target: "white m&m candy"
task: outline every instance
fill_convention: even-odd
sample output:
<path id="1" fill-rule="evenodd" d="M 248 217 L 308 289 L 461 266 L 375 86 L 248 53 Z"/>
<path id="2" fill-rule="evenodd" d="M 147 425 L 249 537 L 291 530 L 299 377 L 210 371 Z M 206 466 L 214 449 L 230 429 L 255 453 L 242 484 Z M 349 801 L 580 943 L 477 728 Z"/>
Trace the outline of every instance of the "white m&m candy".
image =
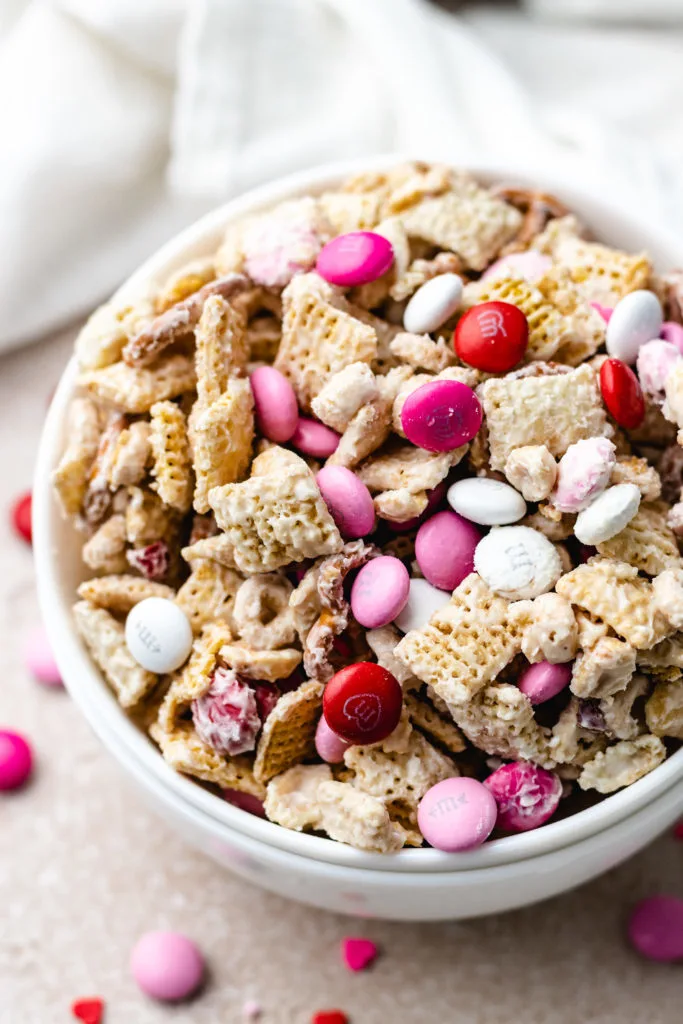
<path id="1" fill-rule="evenodd" d="M 461 301 L 463 290 L 463 281 L 457 274 L 445 273 L 429 280 L 416 291 L 406 306 L 403 323 L 406 331 L 419 334 L 435 331 L 455 313 Z"/>
<path id="2" fill-rule="evenodd" d="M 187 616 L 176 604 L 169 600 L 157 597 L 151 597 L 137 603 L 128 614 L 125 626 L 125 636 L 127 647 L 134 658 L 141 666 L 149 671 L 160 674 L 172 672 L 181 666 L 187 659 L 191 650 L 193 639 L 192 630 Z"/>
<path id="3" fill-rule="evenodd" d="M 447 499 L 453 510 L 470 521 L 482 525 L 502 525 L 516 522 L 526 514 L 527 506 L 522 496 L 509 484 L 490 478 L 474 477 L 457 481 L 448 488 Z"/>
<path id="4" fill-rule="evenodd" d="M 635 484 L 626 483 L 616 485 L 607 489 L 579 514 L 575 522 L 574 531 L 576 537 L 583 544 L 592 546 L 609 540 L 623 530 L 638 512 L 641 496 L 639 488 Z"/>
<path id="5" fill-rule="evenodd" d="M 562 572 L 560 556 L 552 543 L 538 531 L 526 526 L 510 526 L 492 530 L 477 546 L 474 556 L 474 568 L 486 583 L 495 593 L 512 600 L 536 597 L 550 590 L 558 580 Z"/>
<path id="6" fill-rule="evenodd" d="M 663 318 L 661 303 L 654 293 L 646 290 L 637 290 L 628 294 L 618 302 L 613 311 L 606 329 L 606 346 L 608 354 L 628 364 L 635 363 L 641 345 L 659 337 L 662 326 Z"/>
<path id="7" fill-rule="evenodd" d="M 450 599 L 450 593 L 432 586 L 426 579 L 415 578 L 410 580 L 408 599 L 403 608 L 394 620 L 395 625 L 405 633 L 415 629 L 421 629 L 428 623 L 434 613 L 448 603 Z"/>

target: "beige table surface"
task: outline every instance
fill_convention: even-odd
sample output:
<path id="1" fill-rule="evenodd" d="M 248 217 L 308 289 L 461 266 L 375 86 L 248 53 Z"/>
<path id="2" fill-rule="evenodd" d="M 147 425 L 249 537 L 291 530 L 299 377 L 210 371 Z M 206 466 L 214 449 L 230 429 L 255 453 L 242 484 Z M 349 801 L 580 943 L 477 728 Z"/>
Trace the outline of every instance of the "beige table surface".
<path id="1" fill-rule="evenodd" d="M 287 902 L 234 878 L 184 844 L 148 811 L 102 748 L 65 692 L 48 691 L 31 681 L 22 665 L 21 638 L 37 619 L 31 551 L 12 536 L 5 511 L 13 496 L 28 486 L 46 400 L 69 350 L 69 332 L 49 343 L 0 360 L 0 725 L 23 729 L 33 740 L 39 766 L 32 786 L 20 793 L 0 796 L 0 1024 L 67 1024 L 73 998 L 94 993 L 107 1000 L 105 1024 L 239 1024 L 247 998 L 262 1003 L 264 1024 L 306 1024 L 316 1009 L 338 1007 L 347 1011 L 352 1024 L 452 1024 L 672 1024 L 683 1020 L 683 964 L 674 968 L 640 962 L 622 940 L 624 915 L 635 899 L 660 890 L 683 894 L 683 844 L 666 835 L 635 859 L 584 888 L 542 905 L 507 915 L 458 924 L 416 925 L 349 920 Z M 182 930 L 199 941 L 211 966 L 211 980 L 201 998 L 174 1009 L 153 1005 L 139 994 L 126 969 L 129 950 L 142 931 L 160 927 Z M 348 934 L 366 934 L 380 944 L 383 955 L 371 972 L 350 976 L 340 963 L 339 943 Z"/>

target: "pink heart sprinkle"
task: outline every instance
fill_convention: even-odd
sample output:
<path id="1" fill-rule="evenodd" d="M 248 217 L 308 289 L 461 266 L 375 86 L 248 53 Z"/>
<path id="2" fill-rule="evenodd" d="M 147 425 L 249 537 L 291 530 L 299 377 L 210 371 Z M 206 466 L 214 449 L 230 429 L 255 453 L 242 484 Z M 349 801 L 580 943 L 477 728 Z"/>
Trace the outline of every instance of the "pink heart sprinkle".
<path id="1" fill-rule="evenodd" d="M 378 954 L 378 949 L 375 943 L 368 939 L 364 938 L 346 937 L 342 942 L 342 954 L 344 962 L 348 969 L 355 972 L 364 970 L 372 964 Z"/>

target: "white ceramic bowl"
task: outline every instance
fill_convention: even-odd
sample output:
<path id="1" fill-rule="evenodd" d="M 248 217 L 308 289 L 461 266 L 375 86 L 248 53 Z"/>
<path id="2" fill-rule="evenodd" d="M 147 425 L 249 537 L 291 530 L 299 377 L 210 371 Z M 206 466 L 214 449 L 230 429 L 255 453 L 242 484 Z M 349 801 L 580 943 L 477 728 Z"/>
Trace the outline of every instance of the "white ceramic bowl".
<path id="1" fill-rule="evenodd" d="M 292 832 L 236 809 L 167 766 L 156 749 L 123 713 L 80 643 L 70 612 L 76 585 L 86 576 L 80 559 L 80 539 L 60 515 L 50 487 L 50 476 L 63 447 L 65 415 L 77 369 L 72 361 L 66 369 L 55 394 L 43 431 L 34 484 L 34 549 L 42 612 L 66 686 L 104 745 L 136 781 L 154 808 L 180 829 L 190 841 L 242 876 L 291 898 L 339 912 L 398 919 L 456 919 L 495 912 L 541 900 L 590 879 L 632 855 L 675 820 L 683 809 L 683 748 L 636 784 L 573 816 L 525 834 L 495 840 L 468 854 L 448 854 L 430 849 L 408 849 L 390 857 L 365 853 L 323 838 Z M 287 198 L 333 188 L 349 173 L 391 165 L 398 157 L 386 157 L 325 167 L 259 188 L 207 215 L 163 247 L 120 288 L 121 298 L 147 280 L 162 280 L 187 260 L 215 251 L 227 223 Z M 588 223 L 599 238 L 633 251 L 647 247 L 660 269 L 683 264 L 683 244 L 630 215 L 625 216 L 600 199 L 565 183 L 514 173 L 515 182 L 553 191 Z M 474 171 L 483 182 L 501 181 L 511 176 L 505 167 L 488 166 Z"/>

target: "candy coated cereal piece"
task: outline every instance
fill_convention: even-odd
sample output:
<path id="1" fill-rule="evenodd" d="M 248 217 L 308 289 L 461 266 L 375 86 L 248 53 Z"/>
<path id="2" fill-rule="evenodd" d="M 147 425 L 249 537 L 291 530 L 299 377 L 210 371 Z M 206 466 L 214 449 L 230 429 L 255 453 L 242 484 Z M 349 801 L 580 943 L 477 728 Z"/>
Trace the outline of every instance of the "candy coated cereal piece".
<path id="1" fill-rule="evenodd" d="M 539 532 L 527 526 L 505 526 L 493 530 L 480 542 L 475 551 L 474 561 L 475 569 L 491 590 L 503 597 L 513 600 L 536 597 L 550 590 L 563 572 L 560 556 L 553 544 Z"/>
<path id="2" fill-rule="evenodd" d="M 481 531 L 470 521 L 457 513 L 447 510 L 435 514 L 419 528 L 415 541 L 415 556 L 421 571 L 427 581 L 434 586 L 450 593 L 473 571 L 474 561 L 474 552 L 482 536 Z"/>
<path id="3" fill-rule="evenodd" d="M 330 728 L 340 737 L 350 743 L 367 745 L 385 739 L 396 727 L 400 719 L 402 707 L 402 689 L 395 677 L 379 665 L 369 662 L 360 662 L 341 669 L 327 683 L 323 696 L 323 714 Z"/>
<path id="4" fill-rule="evenodd" d="M 103 1000 L 97 997 L 91 997 L 75 1000 L 71 1006 L 71 1010 L 73 1017 L 85 1024 L 99 1024 L 103 1021 L 104 1007 L 105 1005 Z"/>
<path id="5" fill-rule="evenodd" d="M 495 799 L 482 783 L 472 778 L 458 777 L 443 780 L 430 788 L 418 804 L 418 825 L 423 836 L 432 847 L 448 852 L 460 852 L 476 848 L 484 843 L 496 824 L 497 810 Z"/>
<path id="6" fill-rule="evenodd" d="M 666 379 L 676 363 L 681 359 L 681 354 L 676 345 L 664 340 L 657 339 L 647 342 L 640 348 L 637 358 L 637 364 L 638 380 L 643 391 L 661 404 L 664 400 Z M 601 386 L 603 371 L 606 365 L 615 360 L 607 360 L 601 369 Z M 644 418 L 644 404 L 641 397 L 641 403 L 643 407 L 643 413 L 639 422 Z M 620 424 L 629 427 L 627 423 Z M 606 399 L 606 404 L 610 407 Z"/>
<path id="7" fill-rule="evenodd" d="M 527 507 L 523 497 L 511 485 L 491 478 L 481 477 L 473 477 L 458 481 L 450 486 L 447 493 L 448 503 L 455 512 L 474 523 L 485 525 L 504 525 L 516 522 L 526 515 Z"/>
<path id="8" fill-rule="evenodd" d="M 31 520 L 32 500 L 31 492 L 27 492 L 18 498 L 12 507 L 11 512 L 12 523 L 15 530 L 27 543 L 32 544 L 32 524 Z"/>
<path id="9" fill-rule="evenodd" d="M 646 342 L 659 337 L 662 326 L 662 308 L 659 300 L 654 293 L 646 290 L 636 290 L 623 297 L 614 308 L 606 329 L 606 346 L 608 354 L 628 364 L 635 363 L 640 346 Z"/>
<path id="10" fill-rule="evenodd" d="M 214 672 L 209 689 L 199 697 L 192 701 L 192 717 L 198 735 L 202 742 L 220 754 L 232 756 L 253 750 L 256 745 L 256 737 L 262 725 L 256 690 L 230 670 L 219 666 Z"/>
<path id="11" fill-rule="evenodd" d="M 446 273 L 437 276 L 423 284 L 414 294 L 408 303 L 404 313 L 403 324 L 406 331 L 415 334 L 429 333 L 436 330 L 455 313 L 462 299 L 463 285 L 462 279 L 455 273 Z"/>
<path id="12" fill-rule="evenodd" d="M 506 373 L 520 362 L 527 348 L 529 337 L 529 326 L 525 315 L 517 306 L 501 301 L 490 301 L 476 304 L 459 320 L 454 335 L 454 344 L 457 355 L 463 362 L 480 370 L 493 373 Z"/>
<path id="13" fill-rule="evenodd" d="M 675 345 L 683 356 L 683 326 L 677 322 L 671 321 L 667 321 L 663 323 L 660 333 L 660 337 L 664 340 Z"/>
<path id="14" fill-rule="evenodd" d="M 529 831 L 542 825 L 556 812 L 562 793 L 562 784 L 560 778 L 553 773 L 527 762 L 517 762 L 503 765 L 492 773 L 484 782 L 484 786 L 492 793 L 498 808 L 497 824 L 499 828 L 513 832 Z"/>
<path id="15" fill-rule="evenodd" d="M 282 443 L 289 441 L 297 429 L 299 418 L 299 412 L 295 393 L 288 379 L 272 366 L 261 366 L 251 374 L 250 381 L 254 402 L 257 426 L 260 433 L 273 442 Z"/>
<path id="16" fill-rule="evenodd" d="M 44 627 L 38 626 L 29 634 L 24 649 L 24 658 L 27 669 L 36 680 L 48 686 L 61 686 L 63 681 L 61 674 L 56 662 Z"/>
<path id="17" fill-rule="evenodd" d="M 146 995 L 161 1001 L 177 1001 L 187 998 L 197 991 L 203 980 L 205 969 L 202 955 L 195 943 L 181 933 L 168 931 L 150 931 L 141 936 L 131 952 L 130 969 L 137 984 Z"/>
<path id="18" fill-rule="evenodd" d="M 645 416 L 645 403 L 640 382 L 629 366 L 620 360 L 612 358 L 605 360 L 600 369 L 600 387 L 605 406 L 618 424 L 626 429 L 635 429 L 641 425 Z M 655 341 L 641 347 L 638 359 L 640 365 L 641 353 L 651 344 L 661 344 Z"/>
<path id="19" fill-rule="evenodd" d="M 334 764 L 341 763 L 345 752 L 349 749 L 350 744 L 336 735 L 327 723 L 325 717 L 321 715 L 316 729 L 315 740 L 316 751 L 323 761 L 327 763 Z"/>
<path id="20" fill-rule="evenodd" d="M 369 629 L 379 628 L 392 622 L 405 606 L 409 595 L 410 579 L 408 571 L 402 561 L 392 556 L 381 556 L 370 561 L 360 569 L 352 585 L 350 602 L 353 615 L 362 626 Z"/>
<path id="21" fill-rule="evenodd" d="M 18 733 L 7 730 L 0 730 L 0 791 L 7 791 L 19 788 L 27 781 L 32 772 L 33 760 L 31 749 L 27 741 Z"/>
<path id="22" fill-rule="evenodd" d="M 319 253 L 316 264 L 317 273 L 331 284 L 343 287 L 354 287 L 374 281 L 388 271 L 394 260 L 393 247 L 388 239 L 374 232 L 366 231 L 357 231 L 337 236 L 325 245 Z"/>
<path id="23" fill-rule="evenodd" d="M 520 276 L 530 283 L 534 284 L 543 277 L 552 266 L 552 259 L 548 256 L 535 250 L 528 250 L 523 252 L 514 252 L 502 257 L 487 268 L 481 278 L 483 281 L 507 275 Z"/>
<path id="24" fill-rule="evenodd" d="M 589 304 L 599 313 L 599 314 L 605 322 L 605 323 L 609 323 L 613 312 L 613 308 L 603 305 L 600 303 L 594 301 Z"/>
<path id="25" fill-rule="evenodd" d="M 322 496 L 342 536 L 346 539 L 356 539 L 365 536 L 373 531 L 375 524 L 375 512 L 372 497 L 367 487 L 352 471 L 342 466 L 329 465 L 322 468 L 315 478 Z"/>
<path id="26" fill-rule="evenodd" d="M 319 1011 L 315 1013 L 311 1019 L 311 1024 L 349 1024 L 349 1019 L 346 1014 L 339 1010 L 334 1009 L 332 1010 Z"/>
<path id="27" fill-rule="evenodd" d="M 132 608 L 127 617 L 125 627 L 125 637 L 127 646 L 132 656 L 141 666 L 149 671 L 161 674 L 174 671 L 186 661 L 190 653 L 193 638 L 191 625 L 185 613 L 172 601 L 157 597 L 150 597 L 141 601 Z"/>
<path id="28" fill-rule="evenodd" d="M 345 964 L 348 969 L 354 972 L 362 971 L 371 965 L 378 955 L 378 949 L 375 943 L 368 939 L 364 938 L 347 937 L 342 940 L 342 957 Z"/>
<path id="29" fill-rule="evenodd" d="M 407 396 L 401 411 L 401 424 L 407 439 L 417 446 L 433 452 L 444 452 L 453 450 L 470 441 L 479 431 L 483 416 L 481 405 L 473 390 L 461 382 L 453 380 L 440 380 L 423 384 Z"/>
<path id="30" fill-rule="evenodd" d="M 340 435 L 323 424 L 315 420 L 300 416 L 296 428 L 290 440 L 291 445 L 300 451 L 315 458 L 327 458 L 335 452 L 340 440 Z"/>
<path id="31" fill-rule="evenodd" d="M 541 704 L 557 695 L 569 684 L 572 674 L 572 663 L 553 664 L 547 661 L 542 661 L 531 665 L 523 672 L 518 681 L 518 687 L 529 699 L 533 705 Z"/>
<path id="32" fill-rule="evenodd" d="M 611 473 L 616 461 L 616 446 L 606 438 L 596 437 L 581 440 L 570 446 L 559 462 L 556 485 L 550 497 L 552 504 L 562 512 L 570 513 L 577 512 L 588 506 L 605 488 L 609 482 Z"/>
<path id="33" fill-rule="evenodd" d="M 601 494 L 585 509 L 578 515 L 574 528 L 575 536 L 583 545 L 596 545 L 611 539 L 623 530 L 634 517 L 638 511 L 641 495 L 637 486 L 633 484 L 619 484 L 609 488 Z"/>
<path id="34" fill-rule="evenodd" d="M 634 948 L 645 958 L 661 962 L 671 962 L 683 959 L 683 900 L 672 896 L 658 895 L 640 901 L 632 911 L 628 924 L 628 937 Z"/>
<path id="35" fill-rule="evenodd" d="M 266 817 L 263 803 L 259 798 L 252 794 L 238 790 L 228 788 L 222 790 L 222 796 L 224 800 L 239 809 L 258 817 L 262 818 Z"/>
<path id="36" fill-rule="evenodd" d="M 445 591 L 434 586 L 425 579 L 410 579 L 409 595 L 405 606 L 400 614 L 396 616 L 394 623 L 402 632 L 407 633 L 413 630 L 418 630 L 427 625 L 433 614 L 449 602 L 449 596 Z"/>

